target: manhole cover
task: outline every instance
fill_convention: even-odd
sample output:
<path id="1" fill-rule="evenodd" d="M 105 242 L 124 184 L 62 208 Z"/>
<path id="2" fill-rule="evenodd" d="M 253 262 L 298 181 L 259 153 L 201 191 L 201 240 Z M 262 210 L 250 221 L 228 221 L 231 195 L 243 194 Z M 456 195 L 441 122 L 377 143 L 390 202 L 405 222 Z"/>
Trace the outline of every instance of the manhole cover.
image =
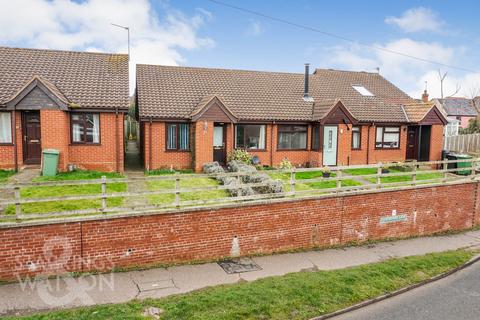
<path id="1" fill-rule="evenodd" d="M 227 274 L 241 273 L 261 270 L 263 269 L 259 266 L 252 260 L 248 258 L 240 258 L 242 259 L 238 259 L 226 260 L 218 262 L 218 263 L 223 269 Z"/>

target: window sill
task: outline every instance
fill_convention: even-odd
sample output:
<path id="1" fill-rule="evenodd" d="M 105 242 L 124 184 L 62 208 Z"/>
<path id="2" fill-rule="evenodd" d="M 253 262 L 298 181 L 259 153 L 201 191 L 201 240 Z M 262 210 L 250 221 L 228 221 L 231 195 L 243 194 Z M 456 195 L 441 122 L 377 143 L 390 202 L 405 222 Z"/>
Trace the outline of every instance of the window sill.
<path id="1" fill-rule="evenodd" d="M 70 146 L 101 146 L 101 143 L 70 143 Z"/>
<path id="2" fill-rule="evenodd" d="M 173 153 L 186 153 L 191 151 L 190 149 L 186 150 L 170 149 L 165 149 L 164 152 Z"/>
<path id="3" fill-rule="evenodd" d="M 375 147 L 375 150 L 398 150 L 402 149 L 400 147 L 394 148 L 387 148 Z"/>
<path id="4" fill-rule="evenodd" d="M 0 146 L 14 146 L 14 144 L 12 143 L 0 143 Z"/>
<path id="5" fill-rule="evenodd" d="M 307 149 L 278 149 L 278 147 L 276 151 L 310 151 Z"/>
<path id="6" fill-rule="evenodd" d="M 355 151 L 360 151 L 363 149 L 359 148 L 353 148 L 350 150 Z"/>

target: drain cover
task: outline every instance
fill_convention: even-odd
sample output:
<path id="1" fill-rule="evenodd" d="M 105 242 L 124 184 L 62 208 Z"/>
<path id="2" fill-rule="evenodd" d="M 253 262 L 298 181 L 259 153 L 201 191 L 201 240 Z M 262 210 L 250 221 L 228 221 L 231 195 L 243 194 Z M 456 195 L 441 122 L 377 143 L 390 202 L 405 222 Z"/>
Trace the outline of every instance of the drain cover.
<path id="1" fill-rule="evenodd" d="M 218 263 L 223 269 L 227 274 L 241 273 L 262 270 L 262 268 L 255 263 L 252 259 L 246 258 L 240 258 L 242 259 L 238 259 L 226 260 L 218 262 Z"/>

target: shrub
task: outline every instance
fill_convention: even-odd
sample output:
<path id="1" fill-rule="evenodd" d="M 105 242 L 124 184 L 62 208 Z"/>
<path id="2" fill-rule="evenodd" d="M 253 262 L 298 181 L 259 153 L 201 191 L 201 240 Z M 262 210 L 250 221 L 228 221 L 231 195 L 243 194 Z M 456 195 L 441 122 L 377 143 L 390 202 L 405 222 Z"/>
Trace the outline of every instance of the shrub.
<path id="1" fill-rule="evenodd" d="M 224 169 L 220 166 L 218 162 L 212 162 L 208 163 L 205 163 L 203 166 L 203 172 L 207 174 L 211 174 L 224 173 Z"/>
<path id="2" fill-rule="evenodd" d="M 284 158 L 281 162 L 279 166 L 280 169 L 284 170 L 288 170 L 292 169 L 293 166 L 292 165 L 290 161 L 286 158 Z"/>
<path id="3" fill-rule="evenodd" d="M 227 154 L 227 162 L 235 161 L 239 161 L 246 164 L 251 164 L 252 162 L 252 155 L 245 150 L 239 149 L 235 149 L 237 150 L 233 150 Z"/>

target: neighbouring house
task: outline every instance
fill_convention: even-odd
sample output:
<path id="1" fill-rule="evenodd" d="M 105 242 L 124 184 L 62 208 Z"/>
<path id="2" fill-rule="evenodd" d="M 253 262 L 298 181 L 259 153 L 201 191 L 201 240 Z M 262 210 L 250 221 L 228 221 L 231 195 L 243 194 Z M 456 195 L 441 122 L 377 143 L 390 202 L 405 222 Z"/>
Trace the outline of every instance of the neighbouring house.
<path id="1" fill-rule="evenodd" d="M 357 72 L 317 69 L 310 75 L 308 63 L 304 73 L 289 73 L 146 65 L 137 65 L 136 84 L 137 114 L 141 130 L 141 145 L 144 164 L 147 170 L 162 168 L 192 168 L 199 172 L 205 162 L 215 161 L 225 165 L 227 153 L 234 149 L 245 149 L 257 157 L 263 165 L 276 166 L 285 158 L 299 166 L 330 166 L 411 160 L 439 160 L 441 156 L 445 118 L 433 104 L 414 100 L 377 73 Z"/>
<path id="2" fill-rule="evenodd" d="M 459 128 L 467 128 L 469 124 L 470 120 L 476 119 L 478 115 L 475 99 L 460 98 L 454 97 L 449 97 L 451 98 L 437 99 L 433 100 L 435 104 L 443 113 L 447 119 L 458 120 Z M 454 123 L 454 121 L 448 121 Z"/>
<path id="3" fill-rule="evenodd" d="M 28 165 L 39 166 L 42 158 L 42 150 L 53 149 L 59 150 L 59 171 L 76 168 L 123 172 L 124 145 L 123 132 L 124 115 L 129 106 L 129 84 L 128 55 L 13 48 L 0 47 L 0 168 L 13 168 L 18 169 Z"/>

